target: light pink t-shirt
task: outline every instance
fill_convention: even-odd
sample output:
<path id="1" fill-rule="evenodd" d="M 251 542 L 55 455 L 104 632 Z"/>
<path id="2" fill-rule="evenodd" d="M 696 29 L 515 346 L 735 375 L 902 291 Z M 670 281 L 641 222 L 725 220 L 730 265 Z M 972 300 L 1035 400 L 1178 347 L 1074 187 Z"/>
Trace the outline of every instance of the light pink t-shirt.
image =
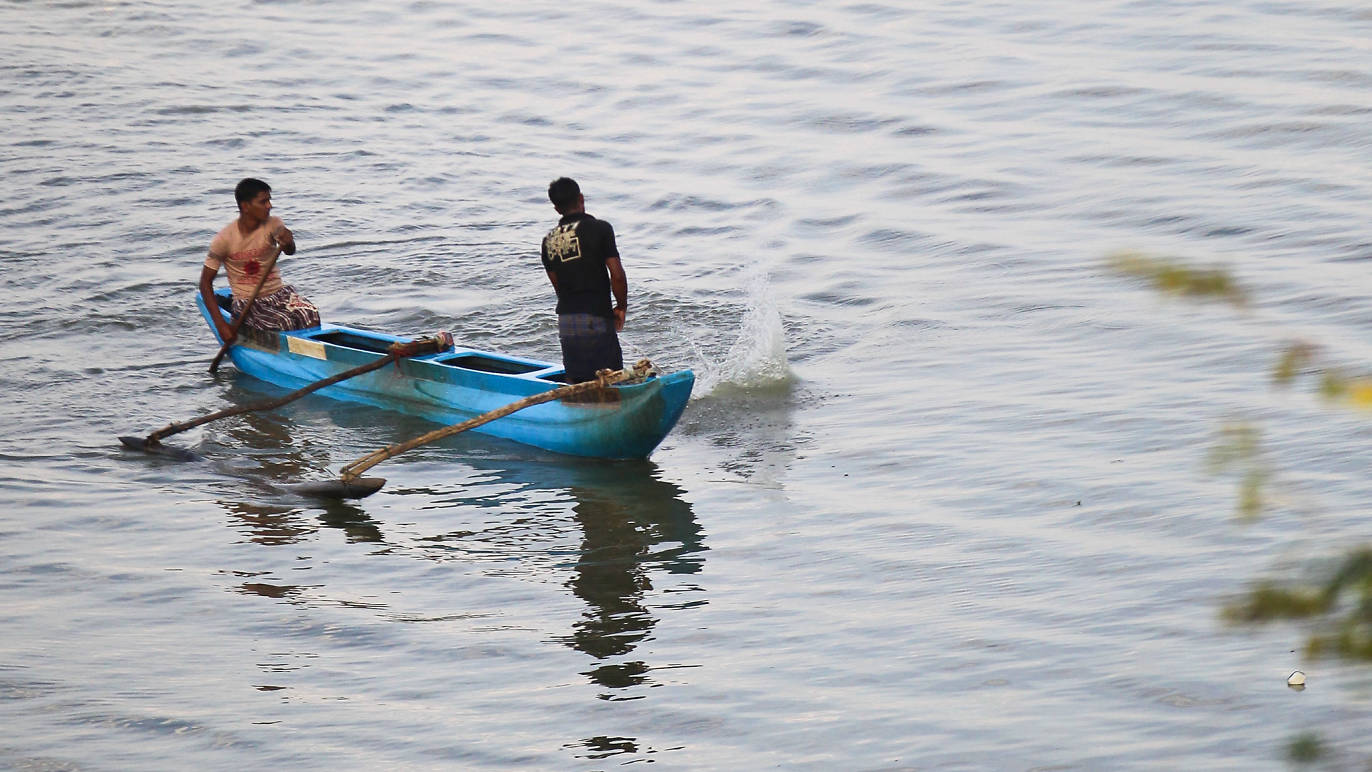
<path id="1" fill-rule="evenodd" d="M 246 301 L 251 296 L 261 277 L 261 270 L 274 254 L 279 254 L 281 248 L 272 245 L 270 235 L 285 224 L 279 217 L 270 217 L 260 228 L 245 236 L 240 232 L 236 220 L 223 228 L 213 239 L 204 265 L 217 271 L 224 266 L 233 296 Z M 278 267 L 274 265 L 259 293 L 259 297 L 266 297 L 280 289 L 283 285 Z"/>

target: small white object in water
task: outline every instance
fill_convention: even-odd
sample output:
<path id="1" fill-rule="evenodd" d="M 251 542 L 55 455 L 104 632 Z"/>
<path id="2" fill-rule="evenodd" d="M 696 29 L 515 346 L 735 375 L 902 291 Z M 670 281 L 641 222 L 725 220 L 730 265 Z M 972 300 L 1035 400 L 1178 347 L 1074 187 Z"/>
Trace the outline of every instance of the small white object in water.
<path id="1" fill-rule="evenodd" d="M 1306 683 L 1306 676 L 1301 670 L 1296 670 L 1289 675 L 1287 681 L 1288 686 L 1304 686 Z"/>

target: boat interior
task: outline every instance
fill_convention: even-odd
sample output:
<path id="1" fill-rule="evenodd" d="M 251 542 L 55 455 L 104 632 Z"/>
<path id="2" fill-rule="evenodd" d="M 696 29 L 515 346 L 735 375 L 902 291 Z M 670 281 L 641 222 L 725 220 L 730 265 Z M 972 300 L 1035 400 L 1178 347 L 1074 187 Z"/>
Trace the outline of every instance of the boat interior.
<path id="1" fill-rule="evenodd" d="M 473 371 L 504 375 L 534 375 L 540 380 L 558 383 L 567 383 L 564 369 L 550 363 L 525 360 L 489 353 L 456 348 L 455 350 L 421 358 L 435 364 Z M 348 327 L 327 325 L 316 329 L 292 331 L 289 335 L 347 348 L 384 354 L 392 343 L 410 339 Z M 231 313 L 231 300 L 227 288 L 216 292 L 216 303 L 227 313 Z"/>
<path id="2" fill-rule="evenodd" d="M 537 379 L 560 383 L 565 382 L 565 372 L 561 367 L 548 363 L 529 361 L 501 355 L 458 348 L 452 351 L 419 358 L 429 363 L 472 371 L 504 375 L 536 375 Z M 352 349 L 381 353 L 385 353 L 390 344 L 402 338 L 351 328 L 341 328 L 331 325 L 315 331 L 302 330 L 289 333 L 295 336 Z"/>

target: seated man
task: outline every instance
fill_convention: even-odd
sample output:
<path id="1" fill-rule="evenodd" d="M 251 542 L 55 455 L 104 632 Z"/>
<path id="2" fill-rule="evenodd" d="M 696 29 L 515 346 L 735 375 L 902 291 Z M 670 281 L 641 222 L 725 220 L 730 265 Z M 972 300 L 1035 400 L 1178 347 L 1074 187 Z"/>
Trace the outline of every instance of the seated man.
<path id="1" fill-rule="evenodd" d="M 226 270 L 233 298 L 231 311 L 235 319 L 242 318 L 248 301 L 261 280 L 261 287 L 251 310 L 241 324 L 242 329 L 262 331 L 291 330 L 319 326 L 320 318 L 317 308 L 282 281 L 278 268 L 274 264 L 263 282 L 263 269 L 273 255 L 293 255 L 297 249 L 293 235 L 280 218 L 271 216 L 271 189 L 264 181 L 246 177 L 236 185 L 235 197 L 239 211 L 238 218 L 223 228 L 213 239 L 200 278 L 200 291 L 207 308 L 214 310 L 213 282 L 221 266 Z M 219 315 L 212 314 L 221 339 L 227 343 L 234 339 L 235 333 Z"/>

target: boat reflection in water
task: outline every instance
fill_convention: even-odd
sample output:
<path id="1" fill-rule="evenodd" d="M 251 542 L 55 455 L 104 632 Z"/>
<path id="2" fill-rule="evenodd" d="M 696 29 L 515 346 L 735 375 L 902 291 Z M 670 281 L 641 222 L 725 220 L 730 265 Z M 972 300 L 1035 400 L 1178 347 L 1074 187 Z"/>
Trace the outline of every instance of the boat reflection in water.
<path id="1" fill-rule="evenodd" d="M 596 698 L 608 701 L 644 699 L 644 687 L 653 687 L 655 670 L 683 667 L 680 662 L 652 664 L 639 648 L 652 635 L 661 609 L 682 609 L 705 604 L 706 593 L 694 580 L 704 567 L 704 534 L 681 488 L 660 478 L 661 469 L 651 461 L 616 462 L 548 456 L 524 461 L 507 459 L 470 461 L 491 487 L 504 491 L 487 499 L 488 505 L 500 508 L 502 521 L 523 507 L 520 502 L 538 501 L 536 508 L 550 516 L 570 498 L 570 515 L 581 535 L 569 566 L 566 549 L 546 568 L 562 573 L 571 568 L 565 586 L 586 605 L 567 634 L 552 639 L 591 657 L 589 669 L 580 671 L 596 689 Z M 637 737 L 601 735 L 583 738 L 563 746 L 580 759 L 603 759 L 614 756 L 629 757 L 661 750 L 645 747 Z M 550 555 L 530 546 L 528 531 L 491 534 L 491 541 L 519 549 L 527 570 L 542 572 L 530 564 Z M 543 542 L 567 541 L 565 515 L 541 521 Z M 667 593 L 683 600 L 667 603 L 662 600 Z"/>
<path id="2" fill-rule="evenodd" d="M 702 593 L 690 577 L 702 571 L 705 550 L 702 530 L 680 486 L 661 479 L 661 469 L 651 461 L 609 461 L 530 453 L 505 445 L 513 454 L 483 458 L 454 451 L 469 476 L 461 491 L 396 487 L 394 493 L 430 495 L 439 506 L 494 509 L 483 528 L 427 537 L 425 547 L 437 559 L 493 559 L 506 573 L 510 556 L 517 555 L 521 574 L 571 573 L 564 584 L 586 607 L 568 634 L 552 638 L 593 658 L 593 668 L 583 674 L 607 691 L 598 696 L 608 700 L 634 698 L 616 696 L 615 691 L 647 684 L 653 667 L 633 655 L 638 645 L 649 636 L 658 620 L 644 600 L 659 584 L 665 593 Z M 671 604 L 678 609 L 705 602 L 703 598 Z M 564 545 L 575 537 L 579 542 L 573 550 Z M 489 447 L 489 438 L 478 441 Z"/>
<path id="3" fill-rule="evenodd" d="M 681 487 L 662 479 L 660 466 L 651 461 L 608 461 L 551 454 L 493 438 L 461 434 L 388 462 L 390 482 L 382 495 L 408 498 L 406 522 L 376 522 L 368 514 L 380 497 L 353 504 L 306 501 L 281 489 L 278 482 L 311 478 L 370 449 L 339 449 L 340 437 L 371 446 L 399 441 L 434 428 L 420 419 L 388 414 L 380 425 L 374 408 L 306 397 L 288 414 L 248 415 L 217 426 L 198 449 L 240 480 L 240 496 L 223 497 L 221 504 L 249 539 L 267 546 L 311 541 L 325 528 L 340 528 L 351 541 L 385 543 L 377 559 L 412 558 L 487 567 L 490 572 L 528 578 L 565 577 L 564 586 L 586 605 L 569 629 L 549 639 L 589 656 L 589 668 L 580 671 L 602 701 L 641 699 L 656 669 L 683 666 L 680 662 L 651 664 L 639 649 L 658 623 L 660 609 L 702 606 L 706 595 L 693 578 L 704 568 L 704 534 Z M 303 588 L 280 583 L 268 572 L 235 572 L 236 591 L 307 606 L 330 594 L 327 587 Z M 582 758 L 641 753 L 637 738 L 592 736 L 564 746 Z M 235 401 L 262 399 L 249 378 L 229 390 Z M 406 479 L 444 479 L 440 485 L 406 485 Z M 664 594 L 681 600 L 664 603 Z"/>
<path id="4" fill-rule="evenodd" d="M 312 478 L 345 455 L 330 447 L 340 433 L 376 428 L 376 409 L 308 397 L 299 404 L 310 420 L 295 422 L 286 414 L 247 414 L 219 425 L 199 451 L 217 458 L 249 486 L 248 495 L 220 501 L 248 539 L 268 546 L 309 541 L 323 528 L 340 528 L 351 542 L 386 542 L 389 555 L 404 554 L 443 561 L 498 562 L 501 572 L 509 571 L 508 557 L 517 556 L 523 573 L 571 572 L 565 586 L 587 606 L 569 634 L 554 639 L 593 658 L 594 666 L 584 675 L 609 691 L 642 685 L 649 681 L 652 666 L 631 655 L 657 623 L 644 600 L 660 577 L 697 575 L 703 564 L 702 531 L 681 488 L 661 478 L 661 469 L 652 461 L 608 461 L 551 454 L 489 437 L 457 435 L 390 463 L 439 464 L 459 482 L 430 487 L 406 486 L 397 479 L 385 490 L 391 495 L 425 497 L 424 510 L 455 510 L 438 520 L 461 530 L 420 532 L 376 522 L 367 513 L 367 503 L 307 501 L 284 492 L 277 482 Z M 432 425 L 419 419 L 387 415 L 394 420 L 387 430 L 402 438 L 427 431 Z M 263 398 L 249 378 L 231 388 L 233 399 L 247 401 Z M 691 593 L 700 590 L 688 580 L 672 582 L 671 592 Z M 579 539 L 569 565 L 569 539 Z M 698 601 L 687 600 L 674 606 L 689 606 Z M 601 698 L 618 699 L 611 691 Z"/>
<path id="5" fill-rule="evenodd" d="M 248 413 L 219 425 L 215 433 L 223 438 L 224 450 L 201 448 L 206 453 L 225 459 L 215 465 L 245 482 L 253 495 L 252 499 L 221 499 L 220 503 L 250 540 L 265 545 L 289 544 L 309 540 L 323 527 L 343 530 L 349 542 L 379 542 L 384 540 L 380 528 L 363 509 L 347 501 L 313 499 L 305 501 L 289 492 L 279 484 L 319 477 L 319 460 L 311 460 L 309 432 L 298 427 L 282 416 Z M 249 401 L 262 398 L 256 392 L 247 392 Z"/>

